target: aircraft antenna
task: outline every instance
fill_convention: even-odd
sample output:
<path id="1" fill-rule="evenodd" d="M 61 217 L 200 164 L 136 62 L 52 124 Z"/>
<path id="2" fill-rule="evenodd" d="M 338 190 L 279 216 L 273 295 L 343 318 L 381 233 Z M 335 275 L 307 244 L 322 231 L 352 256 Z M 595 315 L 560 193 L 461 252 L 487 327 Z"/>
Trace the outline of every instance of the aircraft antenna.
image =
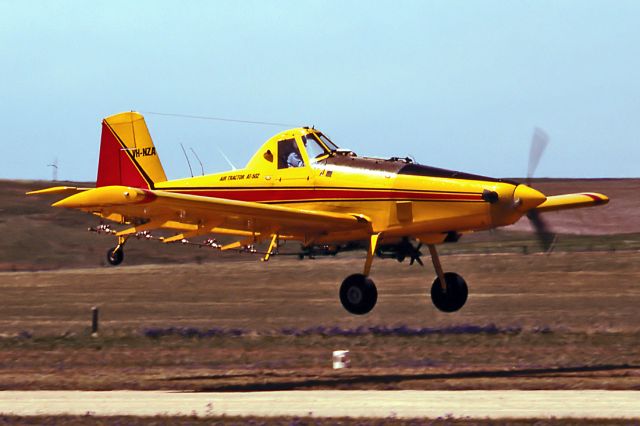
<path id="1" fill-rule="evenodd" d="M 190 149 L 199 163 L 201 167 L 201 170 L 203 177 L 205 173 L 204 172 L 203 164 L 200 159 L 195 150 L 191 147 L 190 148 Z"/>
<path id="2" fill-rule="evenodd" d="M 48 167 L 52 167 L 52 181 L 57 181 L 58 179 L 58 161 L 57 156 L 52 163 L 47 165 Z"/>
<path id="3" fill-rule="evenodd" d="M 283 127 L 296 127 L 296 125 L 275 122 L 257 121 L 238 119 L 227 118 L 211 116 L 192 115 L 188 114 L 168 113 L 158 112 L 144 111 L 140 111 L 144 114 L 149 114 L 154 115 L 171 117 L 186 118 L 218 121 L 238 123 L 248 124 L 265 125 Z"/>
<path id="4" fill-rule="evenodd" d="M 226 161 L 232 169 L 233 170 L 237 170 L 237 169 L 230 160 L 219 147 L 216 146 L 216 148 Z"/>
<path id="5" fill-rule="evenodd" d="M 193 177 L 193 173 L 191 165 L 189 160 L 185 149 L 182 143 L 180 143 L 180 145 L 181 147 L 186 160 L 187 161 L 191 176 L 192 177 Z"/>

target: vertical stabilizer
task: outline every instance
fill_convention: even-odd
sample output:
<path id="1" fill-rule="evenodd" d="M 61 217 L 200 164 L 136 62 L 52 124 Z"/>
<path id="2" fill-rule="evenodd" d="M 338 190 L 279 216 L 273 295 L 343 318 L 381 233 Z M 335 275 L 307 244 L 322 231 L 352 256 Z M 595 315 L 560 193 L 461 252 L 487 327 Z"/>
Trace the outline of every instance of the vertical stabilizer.
<path id="1" fill-rule="evenodd" d="M 155 183 L 166 181 L 167 179 L 145 122 L 143 116 L 136 112 L 124 112 L 105 118 L 102 122 L 102 131 L 97 180 L 96 186 L 122 185 L 143 188 L 153 189 Z"/>

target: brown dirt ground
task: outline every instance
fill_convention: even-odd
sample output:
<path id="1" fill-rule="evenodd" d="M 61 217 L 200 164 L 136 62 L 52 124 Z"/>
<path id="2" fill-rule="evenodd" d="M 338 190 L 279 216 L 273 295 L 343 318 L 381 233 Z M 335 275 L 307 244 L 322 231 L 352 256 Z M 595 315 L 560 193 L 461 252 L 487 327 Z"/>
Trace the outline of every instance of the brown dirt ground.
<path id="1" fill-rule="evenodd" d="M 277 257 L 265 265 L 254 259 L 235 255 L 213 256 L 204 250 L 134 241 L 128 245 L 126 265 L 116 268 L 104 267 L 104 252 L 111 242 L 85 231 L 97 222 L 91 216 L 49 208 L 52 197 L 23 197 L 26 190 L 50 185 L 46 182 L 0 182 L 0 270 L 41 270 L 37 272 L 0 272 L 0 389 L 185 389 L 206 390 L 342 388 L 383 389 L 588 389 L 640 389 L 640 318 L 637 308 L 640 302 L 640 225 L 638 188 L 640 180 L 618 179 L 614 180 L 539 180 L 533 185 L 548 193 L 599 191 L 612 197 L 606 207 L 545 215 L 554 229 L 562 232 L 617 235 L 573 236 L 563 233 L 557 251 L 550 255 L 531 254 L 531 236 L 517 226 L 499 232 L 475 234 L 442 249 L 445 269 L 460 272 L 469 282 L 471 294 L 468 303 L 459 313 L 443 314 L 434 309 L 426 296 L 434 273 L 429 265 L 423 268 L 376 258 L 372 274 L 379 291 L 378 307 L 364 318 L 347 315 L 336 298 L 340 280 L 362 267 L 362 253 L 346 253 L 333 258 L 301 262 L 291 257 Z M 350 349 L 353 368 L 337 372 L 331 369 L 331 352 L 336 349 Z M 90 306 L 100 306 L 102 328 L 98 337 L 89 337 Z M 365 332 L 350 337 L 343 332 L 360 327 L 398 328 L 387 334 Z M 166 332 L 173 326 L 173 335 L 153 339 L 144 334 L 152 329 Z M 212 337 L 196 337 L 213 328 L 221 333 Z M 416 335 L 415 330 L 430 326 L 431 332 Z M 186 336 L 188 327 L 197 335 Z M 233 328 L 243 332 L 234 337 Z"/>
<path id="2" fill-rule="evenodd" d="M 635 252 L 533 255 L 446 256 L 445 267 L 465 275 L 472 289 L 468 303 L 459 313 L 445 314 L 433 309 L 426 295 L 432 270 L 388 260 L 374 263 L 373 277 L 379 288 L 378 306 L 366 317 L 349 316 L 336 300 L 339 281 L 361 263 L 352 257 L 311 261 L 275 257 L 267 266 L 256 262 L 213 263 L 200 265 L 156 265 L 0 274 L 0 327 L 6 334 L 0 341 L 0 382 L 5 389 L 159 389 L 236 390 L 332 388 L 397 389 L 586 389 L 640 389 L 640 324 L 637 307 L 640 302 L 640 253 Z M 387 336 L 367 332 L 348 337 L 331 331 L 331 327 L 347 330 L 374 326 L 403 327 Z M 342 371 L 331 370 L 331 351 L 338 349 L 350 349 L 353 368 Z M 89 337 L 90 307 L 100 305 L 102 318 L 100 337 Z M 204 333 L 213 328 L 224 331 L 215 337 L 180 336 L 179 330 L 188 327 Z M 148 338 L 144 333 L 154 328 L 166 331 L 170 326 L 179 329 L 170 337 Z M 403 329 L 415 329 L 431 327 L 434 333 L 407 336 Z M 453 327 L 486 327 L 494 324 L 496 332 L 469 329 L 457 333 Z M 287 328 L 310 333 L 292 336 L 282 330 Z M 243 330 L 242 336 L 234 336 L 231 328 Z"/>

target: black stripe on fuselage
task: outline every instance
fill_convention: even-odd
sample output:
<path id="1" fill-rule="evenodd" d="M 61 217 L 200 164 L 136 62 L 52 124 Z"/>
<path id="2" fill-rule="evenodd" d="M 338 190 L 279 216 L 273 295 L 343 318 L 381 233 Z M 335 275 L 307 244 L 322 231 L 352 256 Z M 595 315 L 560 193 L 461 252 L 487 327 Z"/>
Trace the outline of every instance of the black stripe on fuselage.
<path id="1" fill-rule="evenodd" d="M 501 179 L 467 173 L 445 169 L 418 164 L 407 164 L 400 169 L 397 174 L 402 175 L 406 175 L 443 178 L 469 180 L 483 181 L 495 183 L 507 183 L 517 185 L 517 182 L 507 179 Z"/>

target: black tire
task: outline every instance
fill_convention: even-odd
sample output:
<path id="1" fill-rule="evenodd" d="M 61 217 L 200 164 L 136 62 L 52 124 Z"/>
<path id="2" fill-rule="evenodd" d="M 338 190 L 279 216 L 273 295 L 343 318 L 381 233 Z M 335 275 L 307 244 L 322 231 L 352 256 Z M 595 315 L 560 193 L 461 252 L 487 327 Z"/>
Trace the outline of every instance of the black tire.
<path id="1" fill-rule="evenodd" d="M 348 312 L 357 315 L 363 315 L 371 311 L 377 302 L 377 290 L 373 280 L 362 274 L 354 274 L 347 277 L 343 282 L 340 288 L 340 299 L 343 306 Z"/>
<path id="2" fill-rule="evenodd" d="M 119 247 L 113 247 L 108 250 L 107 253 L 106 258 L 107 256 L 107 262 L 111 265 L 116 266 L 123 262 L 124 256 L 124 251 L 122 247 L 118 248 Z"/>
<path id="3" fill-rule="evenodd" d="M 468 288 L 466 282 L 459 274 L 452 272 L 448 272 L 444 274 L 446 285 L 446 292 L 443 292 L 438 276 L 435 279 L 431 288 L 431 296 L 434 306 L 440 311 L 449 313 L 457 311 L 463 307 L 467 300 L 468 294 Z"/>

